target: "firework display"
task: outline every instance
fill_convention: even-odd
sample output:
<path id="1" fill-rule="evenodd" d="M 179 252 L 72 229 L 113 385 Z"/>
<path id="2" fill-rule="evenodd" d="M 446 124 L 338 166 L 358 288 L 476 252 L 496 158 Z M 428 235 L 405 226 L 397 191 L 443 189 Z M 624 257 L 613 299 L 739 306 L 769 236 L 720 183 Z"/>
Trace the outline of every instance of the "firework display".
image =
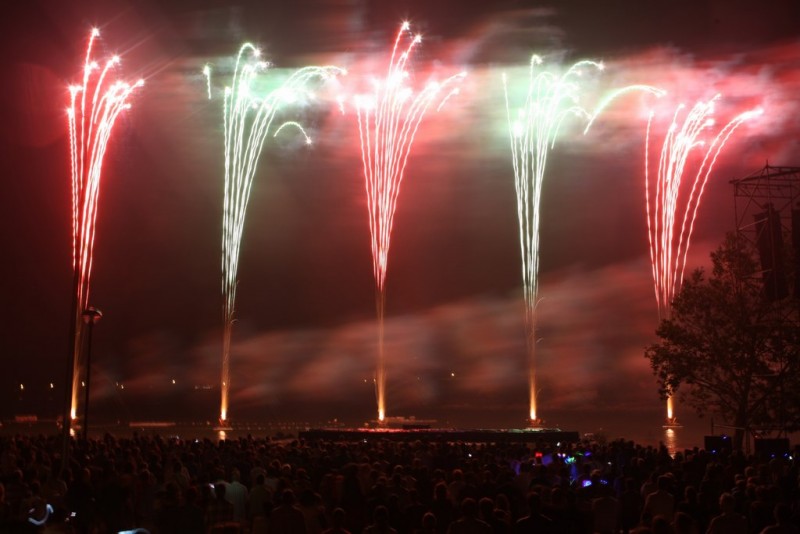
<path id="1" fill-rule="evenodd" d="M 98 201 L 104 158 L 115 123 L 120 113 L 130 107 L 129 98 L 134 91 L 143 85 L 142 79 L 132 83 L 114 80 L 114 68 L 120 64 L 119 56 L 113 56 L 102 65 L 93 59 L 93 47 L 100 31 L 93 29 L 89 39 L 84 62 L 81 84 L 69 86 L 69 104 L 67 109 L 71 164 L 73 230 L 72 234 L 73 252 L 74 288 L 71 324 L 71 350 L 70 419 L 76 418 L 77 402 L 81 368 L 80 347 L 81 315 L 88 305 L 93 258 Z"/>
<path id="2" fill-rule="evenodd" d="M 287 108 L 295 107 L 314 98 L 309 85 L 316 80 L 324 81 L 342 73 L 342 69 L 332 66 L 310 66 L 296 70 L 274 89 L 261 91 L 257 82 L 261 74 L 269 70 L 269 64 L 261 60 L 259 49 L 247 42 L 239 49 L 230 85 L 224 89 L 223 115 L 225 170 L 222 246 L 222 285 L 224 322 L 220 418 L 221 423 L 228 419 L 228 404 L 230 384 L 230 349 L 236 297 L 238 265 L 246 212 L 260 156 L 268 137 L 274 137 L 287 128 L 297 130 L 309 145 L 312 141 L 299 122 L 276 120 Z M 206 66 L 203 71 L 208 81 L 207 89 L 210 96 L 210 67 Z"/>
<path id="3" fill-rule="evenodd" d="M 728 139 L 742 123 L 762 113 L 761 109 L 752 109 L 736 116 L 715 134 L 710 131 L 716 123 L 712 117 L 719 94 L 710 100 L 697 102 L 686 115 L 681 125 L 679 118 L 685 106 L 679 105 L 675 111 L 670 125 L 665 135 L 656 172 L 650 172 L 650 145 L 652 113 L 648 122 L 645 149 L 645 195 L 649 246 L 656 301 L 660 317 L 669 319 L 671 303 L 682 282 L 692 233 L 705 186 L 716 162 Z M 698 166 L 692 165 L 692 152 L 700 154 Z M 688 190 L 682 187 L 685 180 L 691 185 Z"/>
<path id="4" fill-rule="evenodd" d="M 542 68 L 543 60 L 539 55 L 532 55 L 525 103 L 519 108 L 513 111 L 510 103 L 507 78 L 503 74 L 503 82 L 510 135 L 512 159 L 514 172 L 522 265 L 526 334 L 529 362 L 529 394 L 530 402 L 529 419 L 534 422 L 538 421 L 535 348 L 536 312 L 538 294 L 540 211 L 542 187 L 549 153 L 555 146 L 563 122 L 570 116 L 586 122 L 583 132 L 587 133 L 597 116 L 616 98 L 631 91 L 644 91 L 660 96 L 664 91 L 645 85 L 632 85 L 613 91 L 591 111 L 581 105 L 582 88 L 580 78 L 585 72 L 598 72 L 603 70 L 603 64 L 592 60 L 583 60 L 575 63 L 562 73 L 558 74 Z"/>
<path id="5" fill-rule="evenodd" d="M 61 178 L 70 173 L 73 277 L 69 306 L 68 362 L 57 361 L 59 377 L 66 371 L 64 393 L 59 380 L 45 377 L 48 401 L 56 394 L 66 448 L 70 446 L 71 427 L 85 429 L 91 391 L 91 408 L 115 396 L 121 406 L 102 406 L 103 417 L 117 409 L 120 421 L 133 420 L 123 402 L 150 411 L 154 395 L 199 391 L 187 404 L 205 403 L 203 419 L 218 421 L 220 433 L 244 427 L 266 403 L 287 416 L 336 425 L 357 422 L 385 431 L 400 425 L 423 425 L 395 412 L 419 410 L 448 424 L 485 415 L 498 405 L 476 401 L 479 394 L 506 405 L 513 394 L 519 404 L 501 425 L 524 415 L 531 433 L 546 430 L 543 412 L 554 422 L 601 387 L 642 368 L 627 365 L 653 330 L 644 313 L 654 293 L 659 321 L 672 319 L 705 191 L 733 164 L 791 154 L 798 81 L 790 75 L 795 49 L 782 45 L 724 62 L 729 52 L 705 50 L 702 60 L 678 48 L 599 48 L 615 55 L 609 64 L 571 54 L 557 41 L 508 34 L 517 28 L 502 16 L 467 33 L 454 20 L 442 35 L 424 37 L 418 24 L 391 19 L 387 33 L 374 25 L 376 13 L 356 14 L 346 25 L 323 9 L 306 34 L 264 25 L 265 52 L 239 38 L 243 30 L 209 23 L 214 32 L 185 36 L 189 47 L 163 57 L 158 48 L 177 41 L 158 41 L 120 20 L 104 20 L 103 33 L 114 27 L 125 64 L 136 63 L 147 80 L 146 100 L 140 97 L 144 81 L 126 74 L 97 29 L 83 28 L 72 79 L 41 61 L 12 61 L 6 106 L 6 150 L 15 159 L 6 171 L 13 205 L 15 195 L 41 195 L 53 182 L 26 180 L 47 172 Z M 259 240 L 253 257 L 273 266 L 252 286 L 238 274 L 246 224 Z M 12 205 L 12 246 L 48 231 L 38 211 Z M 185 335 L 221 318 L 195 304 L 185 294 L 194 288 L 222 308 L 222 331 L 206 342 Z M 20 372 L 13 409 L 24 417 L 52 417 L 29 401 L 42 387 Z M 94 258 L 97 224 L 113 224 L 109 246 L 119 248 L 128 262 Z M 135 180 L 135 191 L 102 185 L 107 200 L 123 210 L 99 208 L 101 183 L 110 170 Z M 126 301 L 99 302 L 106 285 L 134 278 L 147 281 L 147 289 L 129 298 L 134 288 L 111 292 Z M 375 315 L 364 324 L 357 310 L 361 297 L 350 281 L 361 279 L 373 292 Z M 109 316 L 96 340 L 99 358 L 91 365 L 91 303 L 102 306 Z M 211 264 L 197 256 L 186 238 L 214 234 Z M 676 390 L 658 383 L 667 402 L 667 429 L 678 428 Z M 648 249 L 631 254 L 644 195 Z M 551 50 L 547 56 L 517 53 L 523 42 L 541 42 Z M 184 399 L 156 417 L 183 418 Z M 164 296 L 159 307 L 169 324 L 148 325 L 158 317 L 147 310 Z M 393 235 L 399 203 L 410 226 Z M 392 240 L 397 285 L 387 284 Z M 217 232 L 192 232 L 210 215 Z M 410 190 L 405 176 L 420 173 L 422 189 Z M 256 180 L 294 177 L 286 188 Z M 774 58 L 782 68 L 752 69 Z M 30 309 L 21 305 L 14 320 L 25 321 Z M 594 408 L 624 401 L 610 395 Z M 284 54 L 287 69 L 267 61 Z M 733 142 L 751 136 L 740 155 Z M 18 354 L 26 354 L 25 341 L 13 339 Z M 324 141 L 311 154 L 312 132 Z M 255 295 L 259 288 L 277 287 L 273 295 Z M 752 197 L 764 211 L 773 200 Z M 222 213 L 207 210 L 209 194 Z M 53 51 L 51 41 L 31 55 Z M 221 284 L 207 293 L 201 281 Z M 31 162 L 32 150 L 48 156 Z M 52 149 L 71 156 L 50 158 Z"/>
<path id="6" fill-rule="evenodd" d="M 435 105 L 437 110 L 453 95 L 459 91 L 457 83 L 467 75 L 463 71 L 440 82 L 432 82 L 416 93 L 406 84 L 409 74 L 406 69 L 413 50 L 421 41 L 421 36 L 410 34 L 410 24 L 406 22 L 401 27 L 394 41 L 385 78 L 374 81 L 373 92 L 357 96 L 355 102 L 368 207 L 374 277 L 376 284 L 376 309 L 378 320 L 378 360 L 375 379 L 379 421 L 383 421 L 386 413 L 385 400 L 386 375 L 383 344 L 385 303 L 385 287 L 392 226 L 401 184 L 415 136 L 426 113 Z"/>

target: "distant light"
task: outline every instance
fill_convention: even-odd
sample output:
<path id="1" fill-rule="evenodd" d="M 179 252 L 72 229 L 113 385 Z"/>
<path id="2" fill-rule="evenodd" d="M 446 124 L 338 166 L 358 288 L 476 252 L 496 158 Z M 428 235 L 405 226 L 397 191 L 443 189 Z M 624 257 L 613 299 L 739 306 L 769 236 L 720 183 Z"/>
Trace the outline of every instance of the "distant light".
<path id="1" fill-rule="evenodd" d="M 53 389 L 54 388 L 54 384 L 52 383 L 49 384 L 50 389 Z"/>
<path id="2" fill-rule="evenodd" d="M 172 379 L 172 383 L 173 385 L 176 384 L 176 380 L 174 379 Z"/>
<path id="3" fill-rule="evenodd" d="M 450 376 L 453 377 L 455 376 L 455 373 L 453 372 L 451 372 Z"/>
<path id="4" fill-rule="evenodd" d="M 125 388 L 124 389 L 124 384 L 122 384 L 119 386 L 121 387 L 119 388 L 124 390 Z"/>
<path id="5" fill-rule="evenodd" d="M 20 390 L 24 390 L 24 384 L 20 384 Z"/>

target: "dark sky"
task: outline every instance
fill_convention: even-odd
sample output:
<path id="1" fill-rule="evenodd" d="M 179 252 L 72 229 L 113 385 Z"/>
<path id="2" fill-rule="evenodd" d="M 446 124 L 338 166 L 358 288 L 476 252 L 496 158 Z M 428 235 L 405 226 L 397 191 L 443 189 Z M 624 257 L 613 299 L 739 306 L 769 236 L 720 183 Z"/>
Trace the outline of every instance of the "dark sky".
<path id="1" fill-rule="evenodd" d="M 100 413 L 113 417 L 216 417 L 217 392 L 194 393 L 194 385 L 218 385 L 221 345 L 220 247 L 223 171 L 220 99 L 207 100 L 200 70 L 206 62 L 225 68 L 242 41 L 256 42 L 277 68 L 332 63 L 348 68 L 348 83 L 358 84 L 373 66 L 380 66 L 400 21 L 407 19 L 425 38 L 412 66 L 417 80 L 468 70 L 462 92 L 443 112 L 427 120 L 412 151 L 397 209 L 388 273 L 387 330 L 389 415 L 433 417 L 458 423 L 512 424 L 526 414 L 524 346 L 516 208 L 500 74 L 523 81 L 533 51 L 562 64 L 589 57 L 607 63 L 591 100 L 610 88 L 642 82 L 668 90 L 657 109 L 657 128 L 678 104 L 722 94 L 717 114 L 721 123 L 744 110 L 761 105 L 765 115 L 740 129 L 722 155 L 705 194 L 690 255 L 689 268 L 707 264 L 708 253 L 733 226 L 733 194 L 728 182 L 764 165 L 799 165 L 800 7 L 795 1 L 650 1 L 626 0 L 537 2 L 309 0 L 291 2 L 153 1 L 50 2 L 33 0 L 8 7 L 0 25 L 4 79 L 0 93 L 0 145 L 3 320 L 0 324 L 2 417 L 22 412 L 56 413 L 64 382 L 71 286 L 70 187 L 66 123 L 67 85 L 77 79 L 90 27 L 101 28 L 100 53 L 122 55 L 119 77 L 147 81 L 115 128 L 101 186 L 91 303 L 105 313 L 94 334 L 93 398 Z M 375 329 L 372 273 L 364 193 L 354 114 L 341 114 L 323 97 L 318 105 L 297 112 L 316 142 L 310 149 L 282 139 L 264 149 L 250 204 L 241 253 L 232 372 L 231 417 L 365 420 L 372 416 Z M 616 103 L 585 138 L 569 125 L 551 156 L 542 200 L 540 350 L 543 415 L 570 426 L 588 412 L 596 419 L 629 407 L 660 414 L 655 384 L 642 353 L 658 324 L 647 250 L 642 169 L 646 117 L 652 102 L 635 96 Z"/>

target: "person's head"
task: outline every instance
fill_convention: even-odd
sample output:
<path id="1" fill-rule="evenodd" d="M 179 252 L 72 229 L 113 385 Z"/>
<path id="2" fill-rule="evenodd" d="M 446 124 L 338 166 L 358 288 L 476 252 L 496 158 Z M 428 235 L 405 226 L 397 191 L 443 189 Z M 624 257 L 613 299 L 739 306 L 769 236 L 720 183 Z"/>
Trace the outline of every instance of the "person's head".
<path id="1" fill-rule="evenodd" d="M 166 483 L 164 487 L 165 493 L 166 498 L 171 501 L 177 501 L 180 496 L 180 488 L 176 482 L 171 481 Z"/>
<path id="2" fill-rule="evenodd" d="M 785 525 L 789 523 L 791 518 L 791 510 L 786 503 L 781 502 L 775 505 L 773 512 L 774 517 L 778 525 Z"/>
<path id="3" fill-rule="evenodd" d="M 671 525 L 665 517 L 661 515 L 656 515 L 653 519 L 651 526 L 651 530 L 653 534 L 672 534 L 673 532 Z"/>
<path id="4" fill-rule="evenodd" d="M 673 526 L 675 534 L 691 534 L 694 530 L 693 528 L 694 526 L 692 517 L 688 514 L 684 512 L 677 512 L 674 517 L 673 522 Z"/>
<path id="5" fill-rule="evenodd" d="M 493 514 L 494 507 L 494 503 L 489 497 L 484 497 L 479 500 L 478 505 L 480 516 L 485 520 L 491 518 Z"/>
<path id="6" fill-rule="evenodd" d="M 541 506 L 541 498 L 539 494 L 535 492 L 530 492 L 527 496 L 527 502 L 528 508 L 531 514 L 536 514 L 540 512 Z"/>
<path id="7" fill-rule="evenodd" d="M 672 482 L 672 478 L 666 475 L 660 475 L 657 480 L 657 486 L 658 490 L 663 491 L 667 491 L 670 489 Z"/>
<path id="8" fill-rule="evenodd" d="M 293 490 L 289 489 L 284 489 L 281 495 L 281 504 L 288 506 L 292 506 L 296 503 L 296 498 Z"/>
<path id="9" fill-rule="evenodd" d="M 186 503 L 195 504 L 199 499 L 199 493 L 196 487 L 192 485 L 188 487 L 184 493 L 184 499 Z"/>
<path id="10" fill-rule="evenodd" d="M 333 512 L 331 517 L 332 519 L 332 524 L 333 528 L 337 528 L 340 529 L 344 527 L 346 516 L 345 510 L 337 507 Z"/>
<path id="11" fill-rule="evenodd" d="M 388 508 L 384 505 L 380 505 L 375 508 L 373 515 L 373 520 L 376 525 L 383 526 L 388 524 L 389 516 Z"/>
<path id="12" fill-rule="evenodd" d="M 726 514 L 733 513 L 735 508 L 735 499 L 731 494 L 726 492 L 722 494 L 719 498 L 719 507 L 721 512 Z"/>
<path id="13" fill-rule="evenodd" d="M 437 520 L 435 515 L 430 512 L 426 512 L 423 516 L 422 521 L 422 525 L 424 530 L 429 531 L 435 531 L 437 524 Z"/>
<path id="14" fill-rule="evenodd" d="M 463 499 L 460 506 L 460 509 L 463 517 L 468 518 L 476 518 L 478 509 L 475 499 L 468 497 Z"/>

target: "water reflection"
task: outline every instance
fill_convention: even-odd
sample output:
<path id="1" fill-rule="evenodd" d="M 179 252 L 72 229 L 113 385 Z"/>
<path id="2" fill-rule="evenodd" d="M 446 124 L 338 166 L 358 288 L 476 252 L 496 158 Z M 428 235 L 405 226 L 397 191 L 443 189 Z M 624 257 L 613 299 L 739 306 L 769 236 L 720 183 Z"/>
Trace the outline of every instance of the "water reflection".
<path id="1" fill-rule="evenodd" d="M 676 429 L 672 428 L 665 428 L 664 431 L 664 438 L 663 442 L 667 449 L 670 456 L 674 457 L 677 450 L 677 434 Z"/>

